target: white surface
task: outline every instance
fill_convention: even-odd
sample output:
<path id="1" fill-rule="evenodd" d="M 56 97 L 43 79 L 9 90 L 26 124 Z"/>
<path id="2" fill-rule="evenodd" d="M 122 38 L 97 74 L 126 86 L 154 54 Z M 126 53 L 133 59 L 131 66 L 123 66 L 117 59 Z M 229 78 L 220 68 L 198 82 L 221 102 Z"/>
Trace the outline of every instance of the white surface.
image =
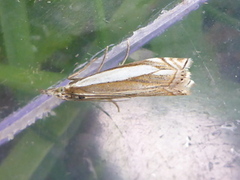
<path id="1" fill-rule="evenodd" d="M 92 126 L 100 129 L 101 133 L 94 138 L 99 146 L 100 155 L 115 175 L 121 179 L 127 179 L 131 180 L 136 179 L 140 180 L 163 179 L 190 179 L 213 179 L 217 180 L 230 179 L 236 179 L 240 176 L 239 169 L 239 165 L 236 161 L 239 156 L 239 151 L 234 143 L 234 137 L 237 137 L 237 133 L 240 130 L 236 128 L 231 129 L 223 128 L 223 126 L 227 121 L 223 122 L 216 118 L 209 116 L 208 112 L 203 111 L 199 113 L 204 107 L 191 100 L 190 96 L 183 97 L 169 97 L 135 98 L 120 102 L 118 102 L 120 109 L 120 113 L 117 112 L 117 108 L 112 103 L 101 103 L 101 105 L 110 115 L 112 119 L 100 110 L 99 117 L 95 124 L 100 124 L 100 127 Z"/>

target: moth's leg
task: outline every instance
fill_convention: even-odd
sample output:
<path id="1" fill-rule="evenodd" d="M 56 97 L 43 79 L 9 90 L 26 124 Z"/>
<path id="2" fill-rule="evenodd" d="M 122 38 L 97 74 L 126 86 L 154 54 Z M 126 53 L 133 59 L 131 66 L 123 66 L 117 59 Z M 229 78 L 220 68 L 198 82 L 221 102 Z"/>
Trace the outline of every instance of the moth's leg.
<path id="1" fill-rule="evenodd" d="M 69 80 L 78 80 L 76 79 L 80 80 L 82 78 L 76 77 L 78 78 L 73 78 L 78 75 L 83 71 L 88 68 L 91 64 L 95 62 L 98 58 L 94 58 L 96 59 L 91 60 L 91 62 L 90 62 L 81 69 L 68 77 Z"/>
<path id="2" fill-rule="evenodd" d="M 110 99 L 108 99 L 108 101 L 114 104 L 117 108 L 118 112 L 120 112 L 120 109 L 118 105 L 114 100 Z"/>
<path id="3" fill-rule="evenodd" d="M 76 79 L 75 76 L 79 75 L 81 72 L 88 68 L 91 64 L 95 62 L 98 58 L 93 58 L 95 59 L 91 60 L 91 62 L 90 62 L 84 67 L 75 73 L 69 76 L 68 79 L 71 80 L 81 80 L 82 78 L 77 77 Z M 106 58 L 106 57 L 108 50 L 109 47 L 107 46 L 105 51 L 103 59 L 97 71 L 98 72 L 100 71 L 103 65 Z"/>
<path id="4" fill-rule="evenodd" d="M 111 116 L 108 112 L 107 114 L 107 110 L 106 112 L 102 107 L 95 103 L 93 103 L 94 106 L 100 110 L 105 114 L 111 119 L 113 118 Z"/>
<path id="5" fill-rule="evenodd" d="M 128 58 L 130 50 L 130 44 L 128 39 L 127 41 L 127 49 L 126 54 L 124 58 L 124 59 L 120 65 L 124 65 L 126 61 Z"/>
<path id="6" fill-rule="evenodd" d="M 100 72 L 103 66 L 106 59 L 107 54 L 108 52 L 109 46 L 107 46 L 105 51 L 103 59 L 100 66 L 99 67 L 97 71 L 98 72 Z M 124 59 L 120 65 L 123 65 L 126 61 L 129 55 L 130 49 L 130 44 L 128 39 L 127 42 L 127 51 L 125 56 Z"/>
<path id="7" fill-rule="evenodd" d="M 98 72 L 100 72 L 103 66 L 106 59 L 107 54 L 108 52 L 109 46 L 107 46 L 105 51 L 103 59 L 97 71 Z"/>

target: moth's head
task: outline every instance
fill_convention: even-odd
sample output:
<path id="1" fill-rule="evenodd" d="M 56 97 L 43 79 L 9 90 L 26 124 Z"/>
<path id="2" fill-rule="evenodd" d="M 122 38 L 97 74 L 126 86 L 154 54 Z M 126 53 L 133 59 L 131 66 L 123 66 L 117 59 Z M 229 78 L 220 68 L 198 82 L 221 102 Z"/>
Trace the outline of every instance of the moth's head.
<path id="1" fill-rule="evenodd" d="M 46 94 L 51 96 L 55 96 L 59 98 L 63 99 L 65 92 L 65 87 L 57 87 L 59 88 L 54 88 L 43 90 L 41 90 L 42 95 L 43 94 Z"/>

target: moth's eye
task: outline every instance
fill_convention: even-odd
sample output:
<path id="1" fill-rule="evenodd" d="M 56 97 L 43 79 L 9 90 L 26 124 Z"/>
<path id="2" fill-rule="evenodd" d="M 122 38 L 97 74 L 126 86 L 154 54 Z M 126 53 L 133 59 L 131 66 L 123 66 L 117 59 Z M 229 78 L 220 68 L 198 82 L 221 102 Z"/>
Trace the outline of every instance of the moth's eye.
<path id="1" fill-rule="evenodd" d="M 59 92 L 64 92 L 64 87 L 60 87 L 56 90 Z"/>
<path id="2" fill-rule="evenodd" d="M 81 99 L 85 99 L 85 96 L 78 95 L 78 97 L 76 98 Z"/>

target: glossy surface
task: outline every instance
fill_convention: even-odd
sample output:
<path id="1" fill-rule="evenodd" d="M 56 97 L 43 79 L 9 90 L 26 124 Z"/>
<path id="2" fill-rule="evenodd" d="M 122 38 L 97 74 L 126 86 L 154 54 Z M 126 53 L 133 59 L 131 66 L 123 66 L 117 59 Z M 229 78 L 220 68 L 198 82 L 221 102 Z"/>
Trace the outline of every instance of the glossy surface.
<path id="1" fill-rule="evenodd" d="M 80 179 L 149 179 L 239 179 L 239 156 L 240 150 L 239 123 L 240 108 L 239 91 L 239 66 L 239 3 L 235 1 L 228 2 L 210 1 L 196 11 L 191 13 L 180 22 L 176 23 L 160 36 L 150 35 L 155 38 L 144 47 L 152 52 L 151 56 L 144 57 L 139 50 L 134 56 L 141 54 L 139 60 L 154 57 L 190 57 L 195 61 L 191 68 L 192 78 L 196 83 L 190 96 L 170 97 L 135 98 L 117 102 L 120 109 L 120 114 L 112 103 L 105 102 L 97 103 L 77 102 L 66 102 L 54 109 L 51 103 L 57 101 L 41 99 L 45 106 L 40 107 L 30 103 L 35 96 L 39 94 L 39 89 L 45 89 L 72 73 L 76 62 L 80 64 L 110 44 L 116 44 L 132 34 L 141 27 L 151 24 L 158 14 L 163 14 L 182 2 L 162 1 L 94 1 L 80 1 L 76 0 L 66 1 L 29 1 L 25 4 L 18 4 L 25 1 L 10 1 L 0 0 L 1 24 L 1 63 L 0 67 L 1 89 L 1 117 L 3 118 L 25 105 L 29 105 L 22 114 L 25 119 L 24 131 L 16 136 L 8 135 L 14 139 L 0 147 L 1 154 L 0 179 Z M 146 42 L 144 30 L 142 41 L 135 42 L 133 51 Z M 116 56 L 115 66 L 120 62 L 126 51 L 122 49 L 123 53 Z M 37 116 L 39 120 L 33 125 L 28 127 Z M 114 61 L 107 62 L 105 68 L 111 66 Z M 109 58 L 115 53 L 120 51 L 109 52 Z M 100 64 L 92 64 L 97 68 Z M 185 5 L 191 1 L 184 1 Z M 126 47 L 124 42 L 121 47 Z"/>

